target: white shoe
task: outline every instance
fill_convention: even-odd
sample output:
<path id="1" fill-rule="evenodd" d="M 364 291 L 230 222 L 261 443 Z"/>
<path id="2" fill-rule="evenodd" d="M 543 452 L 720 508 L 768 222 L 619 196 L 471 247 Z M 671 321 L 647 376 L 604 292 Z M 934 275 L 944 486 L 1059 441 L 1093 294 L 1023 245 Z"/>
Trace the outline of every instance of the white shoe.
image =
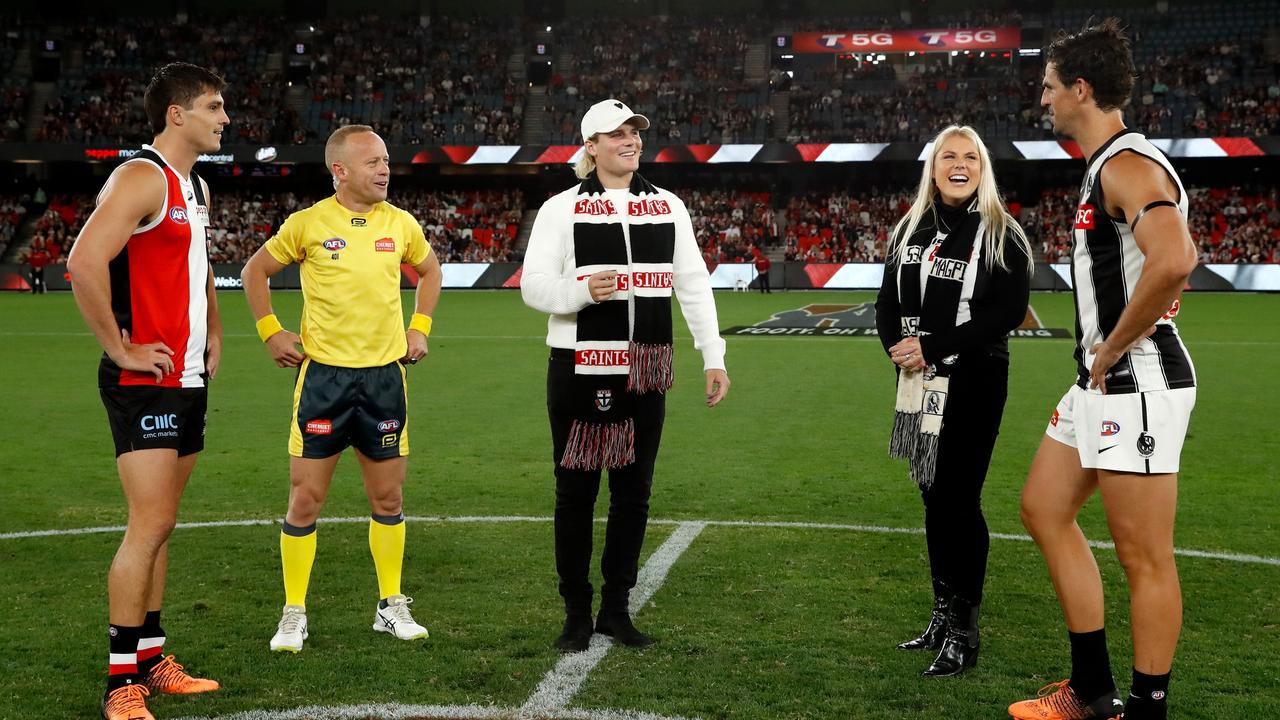
<path id="1" fill-rule="evenodd" d="M 271 651 L 297 653 L 303 649 L 303 644 L 308 636 L 308 624 L 305 610 L 302 606 L 294 605 L 285 605 L 277 631 L 269 643 Z"/>
<path id="2" fill-rule="evenodd" d="M 387 598 L 387 607 L 383 608 L 380 602 L 372 627 L 375 631 L 393 634 L 396 638 L 404 640 L 411 640 L 429 637 L 428 629 L 416 622 L 410 613 L 408 605 L 414 600 L 403 595 L 396 595 Z"/>

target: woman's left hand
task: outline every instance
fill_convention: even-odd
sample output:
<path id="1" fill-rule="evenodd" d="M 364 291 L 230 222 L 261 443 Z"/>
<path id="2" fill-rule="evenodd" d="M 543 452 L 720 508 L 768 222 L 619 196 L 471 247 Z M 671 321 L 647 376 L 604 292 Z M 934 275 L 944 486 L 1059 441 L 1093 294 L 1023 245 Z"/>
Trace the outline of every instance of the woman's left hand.
<path id="1" fill-rule="evenodd" d="M 904 370 L 909 370 L 913 371 L 925 368 L 927 364 L 923 357 L 918 337 L 907 337 L 890 348 L 890 356 L 893 362 Z"/>

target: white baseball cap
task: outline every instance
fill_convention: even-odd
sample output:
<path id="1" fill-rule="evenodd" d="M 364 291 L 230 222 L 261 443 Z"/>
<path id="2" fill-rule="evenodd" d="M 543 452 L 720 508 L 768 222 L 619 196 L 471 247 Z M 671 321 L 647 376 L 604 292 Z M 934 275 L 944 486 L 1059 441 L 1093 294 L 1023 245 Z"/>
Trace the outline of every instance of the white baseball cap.
<path id="1" fill-rule="evenodd" d="M 598 133 L 608 133 L 615 130 L 625 123 L 633 122 L 639 130 L 644 130 L 650 128 L 650 122 L 646 117 L 634 112 L 625 104 L 615 99 L 609 99 L 597 103 L 590 107 L 583 117 L 581 123 L 581 130 L 583 141 Z"/>

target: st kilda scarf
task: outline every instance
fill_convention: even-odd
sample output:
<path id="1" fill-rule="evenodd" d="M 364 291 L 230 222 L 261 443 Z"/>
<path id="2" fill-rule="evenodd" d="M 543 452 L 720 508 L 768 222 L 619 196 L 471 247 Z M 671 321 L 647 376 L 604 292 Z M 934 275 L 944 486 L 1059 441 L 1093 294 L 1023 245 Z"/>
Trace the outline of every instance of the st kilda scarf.
<path id="1" fill-rule="evenodd" d="M 975 271 L 980 241 L 981 216 L 973 204 L 967 211 L 956 216 L 936 208 L 925 216 L 905 247 L 897 269 L 897 284 L 902 337 L 922 336 L 957 324 L 959 305 L 966 277 Z M 912 479 L 922 488 L 930 488 L 935 478 L 940 437 L 949 388 L 949 374 L 957 356 L 950 356 L 917 371 L 899 371 L 894 422 L 889 449 L 890 457 L 909 459 Z M 921 262 L 933 261 L 922 299 L 920 283 Z M 952 216 L 952 228 L 938 217 Z"/>
<path id="2" fill-rule="evenodd" d="M 618 289 L 611 298 L 578 311 L 573 388 L 573 423 L 560 465 L 568 469 L 617 469 L 635 462 L 635 397 L 648 392 L 664 393 L 673 385 L 671 305 L 675 230 L 670 204 L 653 185 L 635 172 L 623 207 L 617 207 L 594 173 L 580 185 L 573 212 L 573 238 L 578 280 L 608 269 L 618 272 Z"/>

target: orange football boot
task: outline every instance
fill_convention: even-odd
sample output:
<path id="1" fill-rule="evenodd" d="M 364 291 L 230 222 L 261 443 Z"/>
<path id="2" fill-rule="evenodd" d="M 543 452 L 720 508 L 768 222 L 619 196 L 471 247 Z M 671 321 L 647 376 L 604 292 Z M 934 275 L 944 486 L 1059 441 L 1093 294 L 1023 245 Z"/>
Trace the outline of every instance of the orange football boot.
<path id="1" fill-rule="evenodd" d="M 153 668 L 144 681 L 147 687 L 152 691 L 165 694 L 194 694 L 215 691 L 221 686 L 217 681 L 193 677 L 184 671 L 184 666 L 175 662 L 173 655 L 169 655 Z"/>
<path id="2" fill-rule="evenodd" d="M 102 715 L 105 720 L 155 720 L 154 716 L 146 709 L 145 698 L 149 695 L 149 691 L 145 686 L 137 684 L 129 684 L 109 692 L 103 697 Z"/>
<path id="3" fill-rule="evenodd" d="M 1008 709 L 1010 716 L 1016 720 L 1090 720 L 1095 718 L 1109 720 L 1121 720 L 1124 707 L 1117 693 L 1113 692 L 1087 704 L 1079 699 L 1069 684 L 1069 679 L 1056 683 L 1051 683 L 1040 690 L 1037 698 L 1014 703 Z"/>

